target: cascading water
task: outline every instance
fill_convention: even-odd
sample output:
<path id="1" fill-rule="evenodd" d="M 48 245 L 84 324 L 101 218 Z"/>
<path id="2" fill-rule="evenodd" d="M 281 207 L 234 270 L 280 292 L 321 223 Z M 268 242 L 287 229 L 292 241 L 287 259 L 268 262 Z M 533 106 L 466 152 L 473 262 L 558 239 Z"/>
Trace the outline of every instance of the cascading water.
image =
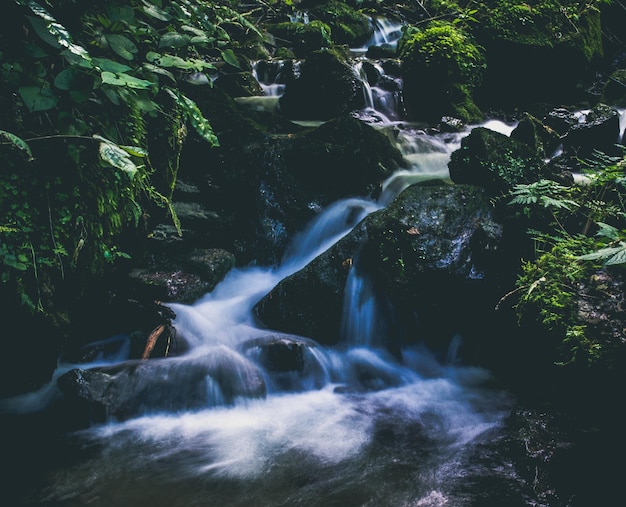
<path id="1" fill-rule="evenodd" d="M 489 439 L 497 438 L 511 402 L 504 393 L 482 387 L 490 375 L 485 370 L 454 365 L 455 350 L 450 351 L 450 364 L 440 364 L 428 351 L 415 346 L 403 349 L 399 360 L 384 349 L 387 326 L 385 302 L 380 300 L 371 281 L 353 265 L 345 290 L 342 342 L 338 347 L 324 347 L 306 337 L 297 337 L 267 329 L 254 318 L 253 307 L 285 278 L 300 270 L 345 235 L 369 214 L 389 204 L 406 186 L 431 179 L 448 180 L 448 158 L 468 132 L 434 136 L 411 126 L 385 121 L 381 128 L 394 130 L 393 136 L 405 157 L 406 167 L 387 178 L 378 198 L 349 198 L 332 204 L 292 241 L 279 266 L 242 268 L 231 271 L 219 286 L 192 305 L 170 304 L 176 315 L 174 326 L 190 348 L 186 355 L 156 362 L 161 384 L 154 386 L 154 370 L 149 378 L 135 377 L 139 391 L 156 390 L 155 396 L 188 396 L 186 384 L 158 391 L 164 383 L 184 383 L 198 371 L 205 379 L 194 387 L 194 394 L 205 406 L 176 405 L 173 400 L 164 400 L 125 420 L 98 425 L 76 434 L 75 465 L 61 466 L 52 473 L 31 504 L 112 506 L 125 504 L 161 506 L 227 505 L 232 506 L 336 505 L 349 506 L 472 506 L 471 481 L 490 480 L 505 496 L 524 487 L 521 480 L 507 467 L 486 471 L 477 463 L 476 452 L 488 453 Z M 286 355 L 299 367 L 281 369 L 272 364 L 272 349 Z M 124 361 L 123 341 L 115 356 L 103 357 L 98 364 Z M 35 406 L 23 398 L 13 401 L 13 407 Z M 59 374 L 75 365 L 61 364 Z M 511 130 L 497 122 L 491 128 Z"/>

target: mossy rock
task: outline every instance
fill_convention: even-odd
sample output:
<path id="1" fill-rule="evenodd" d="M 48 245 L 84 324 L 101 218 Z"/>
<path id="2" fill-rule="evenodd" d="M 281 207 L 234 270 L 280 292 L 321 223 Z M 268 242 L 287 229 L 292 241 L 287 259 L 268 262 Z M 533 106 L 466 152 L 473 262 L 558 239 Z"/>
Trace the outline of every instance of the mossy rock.
<path id="1" fill-rule="evenodd" d="M 227 94 L 232 97 L 239 97 L 262 96 L 264 93 L 262 88 L 251 72 L 242 72 L 238 73 L 225 74 L 221 75 L 215 80 L 214 85 Z"/>
<path id="2" fill-rule="evenodd" d="M 560 143 L 560 136 L 555 130 L 544 124 L 541 120 L 526 111 L 511 134 L 511 138 L 515 139 L 525 144 L 535 151 L 538 157 L 545 158 L 551 156 Z"/>
<path id="3" fill-rule="evenodd" d="M 302 65 L 300 76 L 287 84 L 285 91 L 279 102 L 281 110 L 286 116 L 293 119 L 308 120 L 326 120 L 361 109 L 365 106 L 365 100 L 363 84 L 353 69 L 345 60 L 339 51 L 328 50 L 324 51 L 316 51 L 310 54 Z"/>
<path id="4" fill-rule="evenodd" d="M 514 102 L 519 105 L 520 101 L 531 102 L 546 100 L 573 101 L 580 100 L 583 95 L 581 83 L 592 76 L 593 65 L 603 57 L 603 45 L 600 12 L 596 7 L 575 1 L 561 3 L 545 0 L 530 3 L 519 0 L 491 0 L 481 5 L 477 15 L 480 22 L 473 31 L 480 43 L 486 48 L 487 68 L 481 100 L 491 105 L 502 106 Z"/>
<path id="5" fill-rule="evenodd" d="M 325 203 L 343 197 L 354 195 L 364 196 L 376 189 L 380 183 L 402 164 L 401 154 L 384 134 L 364 122 L 349 116 L 343 116 L 334 119 L 309 132 L 302 135 L 292 143 L 292 147 L 285 152 L 284 157 L 290 172 L 299 181 L 316 194 L 323 194 Z"/>
<path id="6" fill-rule="evenodd" d="M 604 87 L 603 94 L 603 102 L 607 104 L 616 106 L 621 108 L 626 107 L 626 69 L 618 69 L 610 75 Z"/>
<path id="7" fill-rule="evenodd" d="M 276 24 L 271 24 L 267 26 L 267 30 L 271 32 L 278 39 L 277 43 L 283 41 L 285 46 L 292 51 L 297 58 L 303 58 L 312 52 L 324 48 L 332 47 L 331 32 L 331 28 L 326 24 L 320 21 L 312 21 L 311 23 L 295 22 L 288 21 Z"/>
<path id="8" fill-rule="evenodd" d="M 483 127 L 478 127 L 462 140 L 461 147 L 452 154 L 449 164 L 450 176 L 453 182 L 460 184 L 468 184 L 477 185 L 487 189 L 490 195 L 497 196 L 511 190 L 515 184 L 526 184 L 540 179 L 546 171 L 544 162 L 531 147 L 507 136 Z"/>
<path id="9" fill-rule="evenodd" d="M 307 8 L 314 17 L 325 23 L 330 27 L 332 35 L 332 39 L 335 44 L 346 44 L 353 48 L 366 42 L 373 35 L 373 28 L 368 17 L 353 8 L 346 3 L 335 0 L 331 0 L 326 2 L 320 3 L 313 1 L 303 2 L 302 7 Z"/>
<path id="10" fill-rule="evenodd" d="M 467 122 L 475 122 L 482 119 L 482 113 L 473 101 L 473 91 L 481 82 L 485 64 L 483 49 L 473 41 L 471 36 L 450 22 L 435 21 L 428 24 L 425 29 L 408 28 L 399 44 L 400 57 L 402 61 L 402 72 L 404 79 L 404 99 L 411 118 L 427 121 L 436 121 L 445 115 L 456 116 Z"/>

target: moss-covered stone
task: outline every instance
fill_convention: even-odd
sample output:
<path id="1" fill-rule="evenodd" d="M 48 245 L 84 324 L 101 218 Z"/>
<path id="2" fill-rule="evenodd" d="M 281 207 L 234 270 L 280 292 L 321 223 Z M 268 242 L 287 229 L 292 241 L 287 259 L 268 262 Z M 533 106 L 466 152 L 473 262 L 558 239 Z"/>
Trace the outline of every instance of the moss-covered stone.
<path id="1" fill-rule="evenodd" d="M 363 84 L 351 66 L 347 64 L 342 54 L 338 51 L 326 50 L 311 53 L 301 67 L 301 72 L 298 78 L 288 83 L 284 94 L 280 100 L 280 106 L 283 113 L 290 118 L 304 120 L 327 120 L 334 117 L 343 115 L 365 107 L 365 98 Z"/>
<path id="2" fill-rule="evenodd" d="M 337 44 L 346 44 L 351 47 L 355 47 L 365 42 L 373 33 L 373 28 L 367 16 L 356 10 L 346 3 L 336 0 L 332 0 L 320 3 L 311 0 L 303 2 L 302 7 L 307 8 L 314 17 L 329 25 L 331 30 L 333 42 Z"/>
<path id="3" fill-rule="evenodd" d="M 543 161 L 532 148 L 516 140 L 494 131 L 483 127 L 478 127 L 462 140 L 461 147 L 452 154 L 449 164 L 450 176 L 453 182 L 477 185 L 486 188 L 491 195 L 496 196 L 511 190 L 515 184 L 528 183 L 540 179 L 545 170 Z"/>
<path id="4" fill-rule="evenodd" d="M 238 72 L 240 73 L 222 74 L 215 80 L 214 85 L 232 97 L 241 97 L 260 96 L 264 93 L 262 88 L 251 72 Z"/>
<path id="5" fill-rule="evenodd" d="M 309 189 L 325 196 L 325 200 L 331 200 L 352 195 L 365 195 L 372 192 L 380 183 L 402 164 L 401 154 L 384 134 L 363 122 L 348 116 L 343 116 L 334 119 L 301 136 L 284 155 L 287 164 L 291 173 Z"/>
<path id="6" fill-rule="evenodd" d="M 331 33 L 331 28 L 326 24 L 320 21 L 312 21 L 311 23 L 295 22 L 289 21 L 267 26 L 267 28 L 277 39 L 277 43 L 284 43 L 293 53 L 296 57 L 301 58 L 305 57 L 313 51 L 332 46 Z"/>
<path id="7" fill-rule="evenodd" d="M 512 102 L 546 100 L 577 100 L 583 95 L 578 88 L 592 68 L 592 63 L 603 57 L 603 48 L 600 13 L 593 4 L 572 0 L 561 2 L 546 0 L 527 2 L 520 0 L 490 0 L 481 4 L 477 16 L 480 22 L 473 31 L 479 41 L 487 50 L 487 72 L 481 99 L 490 104 L 496 103 L 500 106 Z"/>
<path id="8" fill-rule="evenodd" d="M 603 102 L 619 107 L 626 107 L 626 69 L 618 69 L 610 75 L 604 87 L 603 94 Z"/>
<path id="9" fill-rule="evenodd" d="M 481 120 L 482 114 L 472 99 L 473 91 L 481 82 L 485 64 L 483 49 L 473 41 L 472 37 L 451 23 L 442 21 L 432 21 L 424 30 L 415 28 L 406 30 L 399 46 L 404 82 L 404 98 L 409 113 L 413 118 L 429 121 L 437 120 L 445 115 L 456 116 L 468 122 Z"/>

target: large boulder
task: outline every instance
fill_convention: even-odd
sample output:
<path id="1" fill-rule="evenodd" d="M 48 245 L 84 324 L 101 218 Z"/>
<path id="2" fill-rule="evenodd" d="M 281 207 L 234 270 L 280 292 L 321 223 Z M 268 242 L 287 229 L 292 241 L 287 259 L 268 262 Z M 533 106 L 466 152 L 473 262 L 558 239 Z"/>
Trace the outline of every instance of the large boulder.
<path id="1" fill-rule="evenodd" d="M 289 118 L 301 120 L 327 120 L 334 117 L 344 115 L 363 108 L 365 104 L 364 84 L 354 70 L 340 53 L 336 51 L 325 50 L 312 52 L 306 59 L 301 68 L 300 76 L 287 84 L 284 95 L 280 98 L 280 109 Z"/>
<path id="2" fill-rule="evenodd" d="M 505 107 L 512 104 L 516 106 L 538 101 L 572 102 L 585 96 L 580 82 L 593 78 L 594 67 L 603 55 L 603 45 L 600 12 L 597 7 L 571 1 L 566 5 L 545 0 L 530 3 L 519 0 L 490 0 L 480 4 L 476 16 L 479 21 L 474 30 L 474 34 L 486 51 L 487 69 L 479 99 L 490 106 Z"/>
<path id="3" fill-rule="evenodd" d="M 290 173 L 306 188 L 315 193 L 325 195 L 325 204 L 342 197 L 355 196 L 364 196 L 371 193 L 391 174 L 404 163 L 401 154 L 383 133 L 355 118 L 348 116 L 341 116 L 295 138 L 285 152 L 284 157 Z"/>
<path id="4" fill-rule="evenodd" d="M 274 24 L 268 24 L 266 27 L 275 37 L 290 49 L 297 58 L 303 58 L 315 51 L 332 46 L 331 33 L 331 28 L 326 24 L 317 19 L 310 23 L 306 23 L 299 21 L 287 21 Z"/>
<path id="5" fill-rule="evenodd" d="M 114 366 L 89 369 L 73 369 L 59 377 L 57 382 L 68 406 L 79 413 L 86 410 L 98 415 L 98 419 L 92 422 L 101 422 L 107 418 L 122 420 L 146 413 L 165 411 L 181 411 L 232 403 L 238 398 L 257 398 L 266 396 L 266 388 L 261 371 L 249 360 L 225 347 L 215 347 L 204 355 L 187 358 L 177 358 L 156 360 L 130 361 Z"/>
<path id="6" fill-rule="evenodd" d="M 404 82 L 403 90 L 405 103 L 411 118 L 429 122 L 436 122 L 443 116 L 449 115 L 458 117 L 465 121 L 475 122 L 482 119 L 482 114 L 474 102 L 473 97 L 474 89 L 481 83 L 485 65 L 484 49 L 476 44 L 471 36 L 452 23 L 443 21 L 432 21 L 424 29 L 412 28 L 407 29 L 398 46 L 402 63 L 402 71 Z"/>
<path id="7" fill-rule="evenodd" d="M 498 196 L 512 189 L 515 184 L 526 184 L 540 179 L 545 173 L 545 165 L 543 160 L 538 156 L 537 151 L 525 144 L 505 135 L 483 127 L 478 127 L 462 140 L 461 147 L 452 154 L 449 164 L 450 177 L 454 183 L 478 185 L 486 189 L 491 196 Z"/>
<path id="8" fill-rule="evenodd" d="M 366 15 L 356 10 L 347 3 L 336 0 L 331 0 L 319 2 L 319 0 L 306 0 L 302 3 L 302 7 L 308 9 L 314 19 L 318 19 L 327 24 L 330 28 L 333 43 L 338 44 L 345 44 L 351 47 L 358 47 L 367 41 L 373 34 L 374 30 L 372 24 Z"/>
<path id="9" fill-rule="evenodd" d="M 471 340 L 481 336 L 480 330 L 493 311 L 501 290 L 500 281 L 512 273 L 511 266 L 504 261 L 500 249 L 503 228 L 494 220 L 488 193 L 479 187 L 458 185 L 428 186 L 413 185 L 406 190 L 387 208 L 369 216 L 347 236 L 301 271 L 284 280 L 257 305 L 256 311 L 261 321 L 273 328 L 310 337 L 323 343 L 336 344 L 347 338 L 342 327 L 344 304 L 354 304 L 347 301 L 350 275 L 363 279 L 364 292 L 354 293 L 355 305 L 363 304 L 368 295 L 377 294 L 375 319 L 386 322 L 376 328 L 386 335 L 373 337 L 395 352 L 406 341 L 423 340 L 439 350 L 446 349 L 456 333 L 467 334 Z"/>

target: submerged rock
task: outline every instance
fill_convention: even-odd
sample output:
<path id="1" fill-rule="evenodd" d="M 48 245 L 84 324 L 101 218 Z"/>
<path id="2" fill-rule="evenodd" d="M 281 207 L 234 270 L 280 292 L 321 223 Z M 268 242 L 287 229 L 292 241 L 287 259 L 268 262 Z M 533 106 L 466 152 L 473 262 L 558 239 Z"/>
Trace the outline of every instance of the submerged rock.
<path id="1" fill-rule="evenodd" d="M 123 420 L 143 414 L 165 411 L 181 411 L 232 403 L 237 397 L 256 398 L 265 397 L 266 389 L 262 374 L 256 366 L 242 356 L 225 347 L 215 347 L 205 355 L 192 358 L 179 358 L 139 361 L 130 361 L 116 365 L 88 370 L 74 369 L 58 378 L 58 385 L 65 398 L 65 403 L 78 412 L 85 410 L 96 411 L 102 423 L 105 417 Z"/>

